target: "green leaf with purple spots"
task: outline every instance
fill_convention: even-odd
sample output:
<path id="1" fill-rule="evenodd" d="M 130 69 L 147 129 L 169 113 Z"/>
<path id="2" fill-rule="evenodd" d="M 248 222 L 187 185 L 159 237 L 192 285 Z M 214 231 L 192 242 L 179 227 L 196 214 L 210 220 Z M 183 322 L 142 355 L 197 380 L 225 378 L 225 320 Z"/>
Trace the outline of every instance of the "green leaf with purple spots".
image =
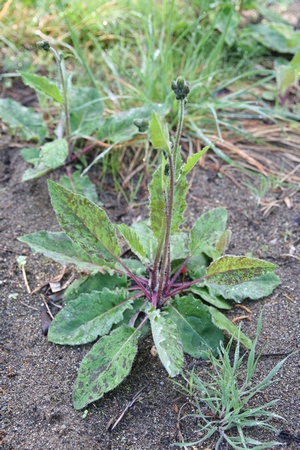
<path id="1" fill-rule="evenodd" d="M 123 312 L 128 308 L 132 309 L 133 294 L 124 289 L 116 289 L 113 291 L 105 288 L 101 291 L 93 291 L 89 293 L 83 293 L 73 300 L 56 315 L 50 326 L 48 334 L 48 341 L 63 345 L 79 345 L 88 343 L 93 341 L 99 337 L 109 333 L 113 325 L 123 321 Z"/>
<path id="2" fill-rule="evenodd" d="M 150 319 L 153 338 L 158 354 L 165 368 L 170 376 L 173 377 L 180 373 L 184 360 L 183 350 L 179 333 L 176 324 L 164 313 L 163 313 L 158 309 L 151 307 L 147 313 Z"/>
<path id="3" fill-rule="evenodd" d="M 276 269 L 276 265 L 259 259 L 240 256 L 224 256 L 210 264 L 207 270 L 207 284 L 212 283 L 224 285 L 234 285 L 246 282 L 258 277 L 262 276 Z"/>
<path id="4" fill-rule="evenodd" d="M 105 268 L 107 270 L 114 267 L 114 263 L 110 263 L 99 258 L 94 254 L 85 252 L 77 243 L 72 241 L 64 232 L 56 232 L 40 231 L 35 233 L 29 234 L 18 238 L 18 240 L 25 243 L 31 247 L 34 252 L 41 253 L 50 258 L 62 264 L 74 264 L 79 270 L 87 270 L 93 273 Z"/>
<path id="5" fill-rule="evenodd" d="M 276 287 L 280 284 L 280 279 L 275 273 L 271 272 L 260 277 L 252 279 L 252 280 L 234 285 L 223 285 L 210 283 L 207 279 L 207 286 L 209 290 L 209 294 L 213 296 L 220 296 L 226 299 L 234 300 L 235 302 L 240 303 L 246 299 L 257 300 L 267 296 L 271 294 Z M 219 307 L 219 306 L 215 304 L 213 305 Z"/>
<path id="6" fill-rule="evenodd" d="M 102 398 L 105 393 L 110 391 L 120 384 L 130 372 L 137 350 L 137 345 L 141 332 L 126 325 L 122 326 L 111 332 L 110 335 L 102 337 L 92 348 L 88 354 L 84 357 L 79 369 L 73 396 L 73 402 L 75 409 L 81 409 L 85 407 L 90 403 Z"/>
<path id="7" fill-rule="evenodd" d="M 48 183 L 52 204 L 60 224 L 67 235 L 87 253 L 109 261 L 117 261 L 120 253 L 120 249 L 117 240 L 115 229 L 108 218 L 104 210 L 83 196 L 75 194 L 69 190 L 50 180 Z"/>

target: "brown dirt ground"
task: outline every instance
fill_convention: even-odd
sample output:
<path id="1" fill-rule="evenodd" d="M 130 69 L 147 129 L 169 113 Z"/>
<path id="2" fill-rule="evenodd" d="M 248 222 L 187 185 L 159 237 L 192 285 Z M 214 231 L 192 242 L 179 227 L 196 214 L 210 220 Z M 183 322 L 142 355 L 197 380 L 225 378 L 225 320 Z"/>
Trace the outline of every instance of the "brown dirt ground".
<path id="1" fill-rule="evenodd" d="M 178 428 L 178 408 L 185 414 L 193 410 L 193 399 L 178 394 L 158 359 L 149 353 L 153 344 L 149 336 L 142 343 L 131 374 L 118 388 L 87 408 L 87 414 L 73 409 L 71 399 L 72 388 L 80 362 L 90 346 L 64 347 L 49 343 L 41 330 L 41 296 L 27 294 L 22 273 L 15 261 L 19 255 L 28 255 L 26 269 L 29 285 L 34 289 L 60 272 L 60 267 L 41 255 L 33 255 L 29 248 L 19 242 L 16 237 L 43 229 L 55 231 L 60 229 L 50 204 L 45 177 L 25 183 L 20 181 L 26 166 L 18 154 L 23 145 L 3 132 L 0 143 L 0 195 L 1 217 L 0 266 L 1 300 L 0 377 L 1 411 L 0 448 L 4 450 L 122 450 L 167 450 L 183 435 L 186 440 L 197 440 L 197 422 L 183 422 L 180 433 Z M 251 310 L 251 321 L 244 320 L 243 331 L 253 339 L 259 314 L 264 307 L 263 326 L 259 345 L 268 345 L 263 352 L 272 355 L 261 359 L 255 380 L 260 380 L 285 354 L 299 349 L 300 337 L 299 306 L 299 252 L 300 232 L 294 221 L 300 216 L 300 194 L 292 198 L 293 208 L 289 210 L 283 202 L 268 217 L 264 217 L 256 200 L 250 193 L 237 188 L 227 177 L 216 177 L 207 170 L 196 168 L 188 196 L 187 219 L 192 222 L 203 212 L 217 206 L 225 206 L 229 214 L 229 227 L 234 234 L 228 253 L 242 255 L 246 252 L 276 263 L 282 283 L 269 297 L 257 302 L 244 302 Z M 275 382 L 258 400 L 266 402 L 276 398 L 280 400 L 272 409 L 285 418 L 286 422 L 278 421 L 275 425 L 296 435 L 300 430 L 300 395 L 299 378 L 300 374 L 299 353 L 288 359 Z M 129 222 L 142 213 L 139 209 L 127 209 L 118 203 L 115 195 L 100 192 L 99 196 L 112 219 L 122 216 L 121 220 Z M 120 416 L 125 407 L 142 387 L 142 395 L 126 413 L 114 431 L 107 431 L 107 427 Z M 276 438 L 253 429 L 248 432 L 251 437 Z M 232 318 L 246 312 L 238 308 L 228 314 Z M 194 449 L 214 448 L 214 440 Z M 188 357 L 185 366 L 190 369 L 196 361 Z M 196 369 L 200 375 L 206 371 L 200 364 Z M 243 183 L 243 174 L 234 174 Z M 49 176 L 58 179 L 58 173 Z M 296 443 L 292 443 L 290 448 L 295 448 Z"/>

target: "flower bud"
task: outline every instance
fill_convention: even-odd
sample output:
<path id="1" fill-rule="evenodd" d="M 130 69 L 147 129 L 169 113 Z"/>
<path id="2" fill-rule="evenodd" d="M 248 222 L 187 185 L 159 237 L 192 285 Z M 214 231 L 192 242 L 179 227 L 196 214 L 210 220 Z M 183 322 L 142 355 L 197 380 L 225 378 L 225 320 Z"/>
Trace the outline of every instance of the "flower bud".
<path id="1" fill-rule="evenodd" d="M 184 78 L 181 76 L 180 75 L 177 79 L 177 88 L 182 90 L 184 86 L 185 82 Z"/>
<path id="2" fill-rule="evenodd" d="M 145 133 L 147 130 L 149 126 L 149 122 L 148 119 L 134 119 L 133 122 L 133 124 L 137 127 L 139 132 L 141 133 Z"/>
<path id="3" fill-rule="evenodd" d="M 36 43 L 36 46 L 40 49 L 42 49 L 46 51 L 50 51 L 50 45 L 48 41 L 44 40 L 45 41 L 40 41 Z"/>
<path id="4" fill-rule="evenodd" d="M 178 77 L 176 81 L 172 81 L 171 86 L 172 89 L 176 95 L 176 99 L 179 100 L 185 100 L 190 91 L 190 85 L 182 76 Z"/>

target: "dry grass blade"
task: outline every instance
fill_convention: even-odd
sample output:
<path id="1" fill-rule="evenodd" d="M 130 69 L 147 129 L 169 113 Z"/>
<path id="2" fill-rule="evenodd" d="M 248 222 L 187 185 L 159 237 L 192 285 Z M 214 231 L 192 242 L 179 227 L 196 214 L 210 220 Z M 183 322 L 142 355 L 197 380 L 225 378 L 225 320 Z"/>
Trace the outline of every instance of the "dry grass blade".
<path id="1" fill-rule="evenodd" d="M 249 122 L 244 122 L 244 126 L 247 132 L 252 135 L 254 139 L 262 139 L 264 143 L 246 143 L 239 138 L 229 137 L 234 146 L 228 145 L 227 150 L 233 154 L 233 158 L 237 158 L 243 166 L 243 159 L 247 164 L 247 168 L 252 165 L 252 170 L 257 170 L 264 175 L 268 176 L 272 175 L 276 177 L 280 176 L 280 182 L 296 183 L 300 183 L 300 163 L 299 150 L 300 128 L 294 128 L 294 125 L 285 124 L 284 126 L 260 124 L 249 126 Z M 261 163 L 266 170 L 267 174 L 258 169 Z M 276 156 L 279 160 L 280 164 L 276 164 L 271 157 Z M 282 169 L 290 168 L 287 172 Z M 237 147 L 240 151 L 236 151 Z M 253 165 L 253 159 L 255 162 Z"/>
<path id="2" fill-rule="evenodd" d="M 255 168 L 262 174 L 268 177 L 270 173 L 269 172 L 267 168 L 265 167 L 254 158 L 241 149 L 240 147 L 228 141 L 218 141 L 218 147 L 219 147 L 224 150 L 227 150 L 232 153 L 236 155 L 243 160 L 243 159 L 249 164 Z"/>

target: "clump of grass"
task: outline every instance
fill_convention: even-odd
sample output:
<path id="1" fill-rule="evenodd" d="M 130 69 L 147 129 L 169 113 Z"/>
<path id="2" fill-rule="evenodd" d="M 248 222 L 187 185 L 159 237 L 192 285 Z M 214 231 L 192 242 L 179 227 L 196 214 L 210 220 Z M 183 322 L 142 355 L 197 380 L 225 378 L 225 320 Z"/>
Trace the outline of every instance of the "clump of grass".
<path id="1" fill-rule="evenodd" d="M 278 401 L 278 398 L 262 405 L 253 406 L 249 403 L 255 396 L 263 391 L 274 381 L 274 377 L 283 365 L 287 358 L 279 362 L 267 375 L 263 380 L 257 383 L 253 380 L 254 374 L 262 352 L 256 356 L 257 343 L 262 323 L 262 315 L 260 315 L 253 347 L 246 358 L 246 353 L 240 356 L 240 342 L 238 338 L 232 360 L 231 355 L 233 340 L 231 338 L 226 348 L 221 343 L 217 356 L 209 353 L 209 360 L 212 366 L 212 371 L 208 374 L 209 380 L 203 380 L 200 376 L 193 372 L 187 377 L 188 387 L 176 382 L 175 383 L 180 389 L 194 398 L 198 413 L 186 415 L 180 419 L 183 420 L 189 416 L 199 420 L 200 426 L 199 431 L 201 438 L 194 442 L 177 443 L 176 446 L 185 447 L 200 444 L 217 435 L 217 442 L 214 448 L 218 450 L 225 440 L 233 449 L 252 449 L 260 450 L 283 444 L 276 441 L 262 442 L 249 436 L 245 431 L 252 428 L 266 429 L 278 433 L 278 429 L 269 423 L 273 419 L 283 418 L 268 409 Z"/>

